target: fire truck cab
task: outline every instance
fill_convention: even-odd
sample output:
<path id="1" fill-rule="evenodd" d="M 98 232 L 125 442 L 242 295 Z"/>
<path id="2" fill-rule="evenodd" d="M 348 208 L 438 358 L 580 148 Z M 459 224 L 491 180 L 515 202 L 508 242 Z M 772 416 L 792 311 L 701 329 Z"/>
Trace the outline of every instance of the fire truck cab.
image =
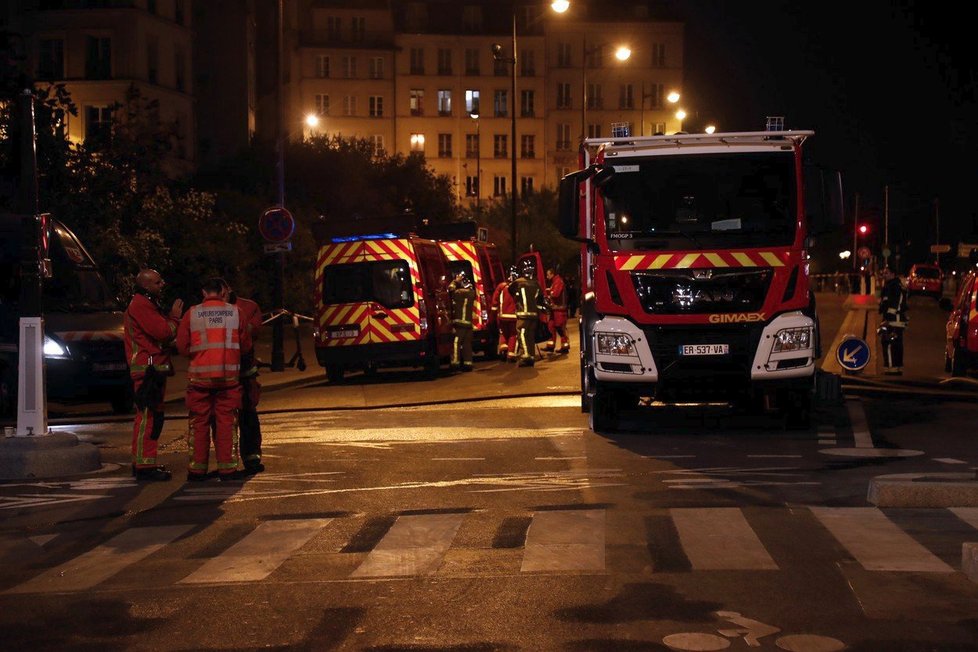
<path id="1" fill-rule="evenodd" d="M 640 397 L 668 403 L 711 401 L 743 402 L 784 410 L 790 424 L 808 426 L 819 345 L 818 322 L 808 276 L 809 231 L 813 221 L 841 223 L 841 192 L 837 177 L 803 167 L 802 146 L 811 131 L 769 131 L 716 134 L 688 134 L 584 140 L 579 170 L 561 179 L 559 225 L 562 235 L 582 242 L 581 361 L 582 410 L 589 413 L 594 430 L 616 429 L 620 409 L 636 405 Z M 812 177 L 806 196 L 806 174 Z"/>

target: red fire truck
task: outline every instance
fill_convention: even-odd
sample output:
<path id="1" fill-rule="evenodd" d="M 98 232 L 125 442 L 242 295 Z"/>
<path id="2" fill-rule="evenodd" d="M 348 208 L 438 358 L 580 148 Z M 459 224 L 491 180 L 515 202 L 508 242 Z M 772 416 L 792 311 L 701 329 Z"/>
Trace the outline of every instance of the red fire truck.
<path id="1" fill-rule="evenodd" d="M 582 242 L 581 361 L 582 406 L 596 432 L 617 429 L 619 410 L 637 405 L 640 397 L 669 403 L 719 400 L 782 410 L 791 426 L 808 427 L 819 344 L 818 323 L 809 278 L 810 233 L 842 220 L 840 177 L 802 164 L 802 145 L 813 131 L 776 131 L 587 139 L 581 149 L 581 169 L 564 177 L 560 185 L 559 231 L 566 237 Z"/>

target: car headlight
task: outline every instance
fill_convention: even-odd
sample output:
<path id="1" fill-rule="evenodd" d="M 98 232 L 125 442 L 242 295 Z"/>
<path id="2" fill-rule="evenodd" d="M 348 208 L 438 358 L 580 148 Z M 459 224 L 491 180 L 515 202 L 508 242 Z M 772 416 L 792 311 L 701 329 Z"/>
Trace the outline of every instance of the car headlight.
<path id="1" fill-rule="evenodd" d="M 783 329 L 775 335 L 772 353 L 788 352 L 802 350 L 811 348 L 811 343 L 812 329 L 808 327 Z"/>
<path id="2" fill-rule="evenodd" d="M 597 347 L 597 353 L 607 355 L 626 355 L 631 356 L 635 355 L 633 344 L 631 337 L 625 334 L 611 333 L 596 333 Z"/>
<path id="3" fill-rule="evenodd" d="M 49 336 L 45 335 L 43 341 L 43 349 L 42 349 L 44 357 L 55 358 L 65 358 L 69 356 L 69 352 L 66 346 Z"/>

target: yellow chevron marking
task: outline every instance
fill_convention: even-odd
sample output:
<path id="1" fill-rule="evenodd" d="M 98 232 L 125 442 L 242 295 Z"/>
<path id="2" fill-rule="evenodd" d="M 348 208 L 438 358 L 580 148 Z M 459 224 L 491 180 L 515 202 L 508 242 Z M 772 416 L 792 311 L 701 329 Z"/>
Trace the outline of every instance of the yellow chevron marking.
<path id="1" fill-rule="evenodd" d="M 745 253 L 741 252 L 735 252 L 731 255 L 744 267 L 756 267 L 756 263 Z"/>
<path id="2" fill-rule="evenodd" d="M 641 262 L 646 258 L 643 256 L 629 256 L 621 266 L 620 270 L 627 271 L 632 270 L 636 268 L 640 262 Z"/>
<path id="3" fill-rule="evenodd" d="M 677 263 L 676 268 L 687 268 L 691 266 L 696 260 L 700 255 L 699 253 L 691 253 L 686 255 Z"/>
<path id="4" fill-rule="evenodd" d="M 770 264 L 775 267 L 781 267 L 785 265 L 781 260 L 775 253 L 771 252 L 761 252 L 761 257 Z"/>
<path id="5" fill-rule="evenodd" d="M 708 261 L 712 263 L 716 267 L 729 267 L 729 264 L 721 258 L 718 254 L 714 253 L 706 253 L 704 255 Z"/>
<path id="6" fill-rule="evenodd" d="M 397 339 L 382 320 L 376 319 L 371 319 L 372 333 L 371 341 L 388 342 L 398 341 Z"/>
<path id="7" fill-rule="evenodd" d="M 655 258 L 647 268 L 650 269 L 660 269 L 672 258 L 672 254 L 659 254 Z"/>

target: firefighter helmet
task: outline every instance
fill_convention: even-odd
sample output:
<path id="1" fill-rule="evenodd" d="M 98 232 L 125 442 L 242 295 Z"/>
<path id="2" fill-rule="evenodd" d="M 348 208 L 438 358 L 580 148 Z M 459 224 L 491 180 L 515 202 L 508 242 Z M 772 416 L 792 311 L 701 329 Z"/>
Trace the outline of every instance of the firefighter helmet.
<path id="1" fill-rule="evenodd" d="M 530 280 L 536 278 L 536 267 L 532 259 L 525 259 L 522 263 L 521 275 L 526 279 Z"/>
<path id="2" fill-rule="evenodd" d="M 517 269 L 516 265 L 511 265 L 508 270 L 508 280 L 511 282 L 516 280 L 519 275 Z"/>

